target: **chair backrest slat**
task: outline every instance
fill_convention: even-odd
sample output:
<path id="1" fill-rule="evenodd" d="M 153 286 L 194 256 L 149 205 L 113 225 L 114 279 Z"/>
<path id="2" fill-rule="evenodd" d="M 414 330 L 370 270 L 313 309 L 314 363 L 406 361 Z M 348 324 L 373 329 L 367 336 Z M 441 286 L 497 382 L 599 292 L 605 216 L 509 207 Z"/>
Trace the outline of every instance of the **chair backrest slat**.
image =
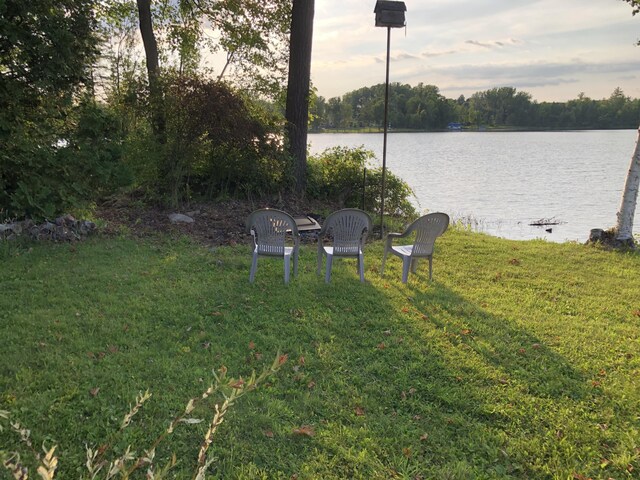
<path id="1" fill-rule="evenodd" d="M 297 226 L 294 219 L 288 213 L 273 209 L 262 209 L 252 212 L 247 221 L 247 226 L 254 236 L 254 241 L 259 254 L 274 256 L 284 255 L 287 235 L 289 232 L 296 238 L 298 234 Z"/>
<path id="2" fill-rule="evenodd" d="M 366 241 L 366 238 L 372 227 L 371 219 L 367 213 L 358 209 L 344 209 L 330 214 L 325 221 L 323 230 L 332 237 L 333 241 L 334 255 L 357 255 Z"/>
<path id="3" fill-rule="evenodd" d="M 409 226 L 408 231 L 411 232 L 416 231 L 416 237 L 412 251 L 412 257 L 418 257 L 432 255 L 436 238 L 442 235 L 446 230 L 449 224 L 449 216 L 444 213 L 437 212 L 428 214 L 418 219 Z"/>

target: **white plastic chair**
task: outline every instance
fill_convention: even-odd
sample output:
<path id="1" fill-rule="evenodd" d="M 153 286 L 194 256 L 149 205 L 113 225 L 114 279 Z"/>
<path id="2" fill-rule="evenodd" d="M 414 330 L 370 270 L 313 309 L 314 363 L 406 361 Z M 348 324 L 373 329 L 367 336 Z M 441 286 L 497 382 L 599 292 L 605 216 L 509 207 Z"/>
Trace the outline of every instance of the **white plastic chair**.
<path id="1" fill-rule="evenodd" d="M 407 283 L 410 266 L 412 272 L 415 273 L 417 268 L 419 259 L 424 258 L 428 258 L 429 262 L 429 280 L 432 280 L 432 260 L 434 249 L 435 240 L 445 232 L 449 224 L 449 216 L 444 213 L 437 212 L 425 215 L 416 220 L 408 227 L 404 233 L 389 233 L 387 236 L 381 268 L 381 276 L 384 276 L 384 270 L 387 254 L 391 253 L 401 258 L 403 262 L 402 282 Z M 416 236 L 414 243 L 410 245 L 405 245 L 393 246 L 394 239 L 404 239 L 415 232 Z"/>
<path id="2" fill-rule="evenodd" d="M 293 267 L 294 277 L 297 273 L 299 244 L 299 233 L 294 219 L 288 213 L 273 209 L 260 209 L 251 213 L 247 220 L 247 227 L 253 238 L 254 245 L 252 263 L 250 273 L 250 282 L 253 283 L 256 274 L 258 257 L 280 257 L 284 259 L 284 282 L 289 283 L 291 257 L 293 257 Z M 292 238 L 292 246 L 286 246 L 288 233 Z"/>
<path id="3" fill-rule="evenodd" d="M 354 257 L 358 259 L 358 266 L 361 282 L 364 282 L 364 258 L 363 251 L 367 235 L 372 230 L 372 221 L 367 213 L 358 209 L 343 209 L 330 214 L 326 219 L 318 236 L 318 258 L 317 275 L 321 273 L 323 254 L 327 257 L 326 264 L 325 283 L 330 282 L 333 257 Z M 332 245 L 323 246 L 323 237 L 332 237 Z"/>

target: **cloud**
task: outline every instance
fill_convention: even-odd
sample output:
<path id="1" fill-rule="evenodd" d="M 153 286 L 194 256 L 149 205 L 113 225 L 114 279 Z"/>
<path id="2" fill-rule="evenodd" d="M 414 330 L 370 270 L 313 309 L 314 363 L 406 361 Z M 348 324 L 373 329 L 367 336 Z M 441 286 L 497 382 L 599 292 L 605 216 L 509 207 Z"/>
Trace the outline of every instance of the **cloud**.
<path id="1" fill-rule="evenodd" d="M 519 45 L 525 43 L 522 41 L 514 38 L 510 38 L 506 40 L 495 40 L 484 42 L 479 41 L 475 40 L 467 40 L 463 43 L 470 45 L 477 46 L 488 49 L 500 48 L 511 45 Z"/>
<path id="2" fill-rule="evenodd" d="M 420 60 L 420 56 L 404 52 L 397 55 L 393 56 L 393 60 Z"/>
<path id="3" fill-rule="evenodd" d="M 422 65 L 418 68 L 397 70 L 394 81 L 403 83 L 416 84 L 420 82 L 437 85 L 443 94 L 455 96 L 462 94 L 469 95 L 475 92 L 502 87 L 513 87 L 521 91 L 526 91 L 533 94 L 542 101 L 565 101 L 574 96 L 576 91 L 588 91 L 590 96 L 597 97 L 612 89 L 617 84 L 621 86 L 627 94 L 637 95 L 638 89 L 630 88 L 637 80 L 629 77 L 637 77 L 637 62 L 626 61 L 594 62 L 566 61 L 568 62 L 533 62 L 450 65 Z M 611 82 L 612 74 L 616 76 L 617 81 Z"/>
<path id="4" fill-rule="evenodd" d="M 472 40 L 468 40 L 464 42 L 467 44 L 468 44 L 485 48 L 489 48 L 488 49 L 495 47 L 495 43 L 485 43 L 477 41 Z"/>
<path id="5" fill-rule="evenodd" d="M 409 26 L 406 35 L 394 34 L 391 71 L 392 80 L 413 84 L 421 82 L 438 85 L 443 90 L 450 85 L 470 85 L 461 94 L 501 86 L 537 89 L 533 93 L 542 100 L 568 98 L 577 87 L 595 97 L 610 92 L 617 84 L 632 96 L 640 96 L 638 49 L 634 44 L 639 36 L 637 19 L 630 15 L 628 4 L 614 0 L 586 2 L 575 0 L 431 0 L 408 4 L 407 21 Z M 323 95 L 339 95 L 360 87 L 378 82 L 386 60 L 385 41 L 386 31 L 373 26 L 373 4 L 363 4 L 361 0 L 324 0 L 316 5 L 316 22 L 314 29 L 313 80 Z"/>
<path id="6" fill-rule="evenodd" d="M 458 50 L 450 50 L 446 51 L 432 52 L 426 51 L 428 52 L 422 52 L 420 55 L 425 58 L 433 58 L 442 56 L 453 55 L 459 52 Z"/>
<path id="7" fill-rule="evenodd" d="M 433 67 L 433 71 L 440 74 L 460 78 L 518 79 L 545 78 L 553 81 L 569 75 L 588 74 L 603 74 L 637 72 L 638 68 L 638 62 L 610 62 L 594 63 L 580 62 L 552 63 L 535 62 L 531 63 L 496 64 L 460 65 Z"/>

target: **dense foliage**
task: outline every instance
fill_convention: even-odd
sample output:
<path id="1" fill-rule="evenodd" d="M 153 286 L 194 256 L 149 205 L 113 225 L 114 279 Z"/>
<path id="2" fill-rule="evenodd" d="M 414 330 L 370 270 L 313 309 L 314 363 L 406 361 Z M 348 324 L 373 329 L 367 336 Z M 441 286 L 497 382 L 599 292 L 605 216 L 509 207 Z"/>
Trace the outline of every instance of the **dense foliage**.
<path id="1" fill-rule="evenodd" d="M 176 203 L 193 195 L 210 198 L 219 195 L 258 195 L 280 190 L 284 183 L 288 160 L 279 141 L 280 127 L 278 119 L 248 102 L 230 88 L 219 82 L 177 77 L 167 87 L 167 118 L 168 122 L 166 151 L 162 158 L 165 163 L 159 170 L 161 174 L 160 182 L 164 184 L 164 192 Z"/>
<path id="2" fill-rule="evenodd" d="M 163 71 L 174 70 L 182 74 L 207 73 L 219 80 L 224 79 L 238 88 L 271 97 L 276 96 L 283 91 L 286 81 L 286 65 L 291 8 L 290 2 L 277 0 L 245 0 L 241 2 L 233 0 L 153 0 L 150 4 L 153 31 L 157 42 L 158 61 Z M 140 34 L 138 26 L 138 8 L 136 0 L 112 0 L 99 5 L 105 37 L 109 39 L 104 53 L 111 58 L 109 67 L 117 69 L 121 75 L 131 68 L 142 69 L 140 49 L 136 48 Z M 203 57 L 212 55 L 225 58 L 227 62 L 219 69 L 212 69 L 203 61 Z"/>
<path id="3" fill-rule="evenodd" d="M 548 129 L 589 129 L 636 128 L 640 121 L 640 99 L 630 99 L 621 89 L 616 88 L 609 98 L 598 100 L 590 99 L 581 93 L 576 99 L 565 102 L 535 102 L 527 92 L 518 92 L 514 87 L 501 87 L 475 93 L 468 98 L 461 96 L 455 100 L 445 98 L 436 86 L 420 84 L 414 87 L 394 82 L 390 86 L 389 109 L 390 128 L 424 130 L 446 129 L 449 123 L 459 123 L 468 127 L 505 127 Z M 384 84 L 366 87 L 348 93 L 341 97 L 326 99 L 318 96 L 313 109 L 312 128 L 317 131 L 324 129 L 338 129 L 381 128 L 384 108 Z"/>
<path id="4" fill-rule="evenodd" d="M 289 23 L 289 8 L 285 2 L 153 2 L 152 16 L 159 47 L 158 81 L 150 83 L 140 57 L 136 1 L 126 0 L 99 3 L 95 0 L 35 0 L 30 2 L 0 1 L 0 220 L 19 217 L 43 219 L 84 207 L 123 186 L 141 190 L 147 199 L 173 204 L 195 197 L 232 194 L 257 195 L 282 189 L 288 161 L 281 148 L 282 121 L 248 97 L 220 82 L 202 79 L 199 48 L 227 52 L 228 65 L 217 76 L 219 80 L 226 71 L 234 71 L 247 91 L 271 93 L 282 91 L 283 69 L 264 75 L 264 66 L 281 65 L 287 49 L 286 30 Z M 202 33 L 205 27 L 216 30 L 217 43 Z M 158 118 L 162 118 L 162 136 L 158 135 Z"/>
<path id="5" fill-rule="evenodd" d="M 310 197 L 336 202 L 342 207 L 362 208 L 372 212 L 379 212 L 381 201 L 381 183 L 382 169 L 371 165 L 370 161 L 374 158 L 374 153 L 361 147 L 357 148 L 335 147 L 308 158 L 309 174 L 307 192 Z M 385 214 L 393 216 L 407 218 L 415 216 L 416 212 L 410 200 L 413 196 L 413 192 L 408 184 L 391 172 L 387 171 L 385 181 Z"/>
<path id="6" fill-rule="evenodd" d="M 98 41 L 92 0 L 54 0 L 27 2 L 10 0 L 0 3 L 0 218 L 29 216 L 36 218 L 49 217 L 74 206 L 119 181 L 123 176 L 117 165 L 119 153 L 118 132 L 111 114 L 85 97 L 91 86 L 91 68 L 97 56 Z"/>

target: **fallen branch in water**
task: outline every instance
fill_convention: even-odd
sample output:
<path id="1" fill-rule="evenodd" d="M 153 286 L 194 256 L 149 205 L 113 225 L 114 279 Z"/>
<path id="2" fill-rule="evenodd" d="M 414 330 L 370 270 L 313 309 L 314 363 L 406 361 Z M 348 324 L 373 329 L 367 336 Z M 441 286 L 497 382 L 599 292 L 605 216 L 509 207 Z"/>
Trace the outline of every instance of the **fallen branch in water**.
<path id="1" fill-rule="evenodd" d="M 542 218 L 532 222 L 528 224 L 531 226 L 540 226 L 557 225 L 568 223 L 566 222 L 558 220 L 554 217 L 550 217 L 552 218 Z"/>

